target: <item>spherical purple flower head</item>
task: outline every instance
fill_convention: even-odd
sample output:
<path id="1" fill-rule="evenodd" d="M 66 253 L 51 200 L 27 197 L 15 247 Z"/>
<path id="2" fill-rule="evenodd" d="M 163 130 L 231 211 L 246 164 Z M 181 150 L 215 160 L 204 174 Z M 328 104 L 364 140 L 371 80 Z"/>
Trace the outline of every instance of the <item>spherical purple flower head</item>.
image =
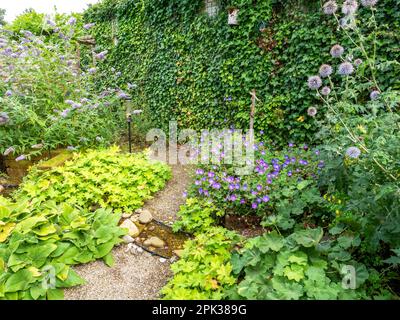
<path id="1" fill-rule="evenodd" d="M 339 65 L 338 72 L 339 74 L 343 76 L 347 76 L 353 73 L 354 72 L 354 68 L 352 64 L 349 62 L 343 62 L 343 63 Z"/>
<path id="2" fill-rule="evenodd" d="M 323 64 L 323 66 L 322 64 L 319 70 L 319 73 L 322 78 L 324 78 L 328 77 L 332 74 L 333 70 L 331 66 L 327 64 Z"/>
<path id="3" fill-rule="evenodd" d="M 370 95 L 370 99 L 373 100 L 377 100 L 379 98 L 380 94 L 381 93 L 377 90 L 375 90 L 371 92 Z"/>
<path id="4" fill-rule="evenodd" d="M 343 4 L 342 9 L 342 13 L 347 16 L 348 15 L 352 15 L 356 12 L 358 8 L 358 4 L 356 0 L 346 0 Z"/>
<path id="5" fill-rule="evenodd" d="M 378 1 L 379 0 L 361 0 L 361 2 L 362 6 L 367 7 L 372 7 L 376 5 Z"/>
<path id="6" fill-rule="evenodd" d="M 11 90 L 7 90 L 5 94 L 7 96 L 12 96 L 12 94 L 13 94 Z"/>
<path id="7" fill-rule="evenodd" d="M 93 67 L 94 68 L 91 68 L 88 70 L 89 74 L 95 74 L 97 71 L 97 69 Z"/>
<path id="8" fill-rule="evenodd" d="M 8 156 L 10 154 L 15 152 L 15 151 L 14 147 L 10 147 L 6 149 L 3 154 L 4 156 Z"/>
<path id="9" fill-rule="evenodd" d="M 331 91 L 330 87 L 326 86 L 324 86 L 320 91 L 321 94 L 325 96 L 328 96 L 331 92 Z"/>
<path id="10" fill-rule="evenodd" d="M 106 49 L 105 51 L 103 51 L 95 55 L 95 58 L 98 60 L 103 60 L 105 59 L 108 52 Z"/>
<path id="11" fill-rule="evenodd" d="M 342 56 L 344 52 L 344 48 L 338 44 L 337 44 L 333 46 L 330 51 L 331 56 L 335 58 L 338 58 Z"/>
<path id="12" fill-rule="evenodd" d="M 314 107 L 309 107 L 307 111 L 307 114 L 311 117 L 315 117 L 317 113 L 317 109 Z"/>
<path id="13" fill-rule="evenodd" d="M 21 155 L 14 160 L 16 161 L 19 162 L 17 161 L 22 161 L 26 159 L 26 155 Z"/>
<path id="14" fill-rule="evenodd" d="M 323 12 L 328 15 L 333 15 L 338 10 L 338 6 L 336 2 L 337 1 L 327 1 L 323 6 Z"/>
<path id="15" fill-rule="evenodd" d="M 1 112 L 0 115 L 0 126 L 3 125 L 7 124 L 9 121 L 9 117 L 7 113 L 3 112 Z"/>
<path id="16" fill-rule="evenodd" d="M 346 151 L 346 155 L 351 158 L 358 158 L 361 154 L 361 152 L 359 148 L 355 147 L 349 147 Z"/>
<path id="17" fill-rule="evenodd" d="M 308 86 L 311 90 L 312 89 L 316 90 L 322 86 L 322 81 L 320 77 L 318 76 L 312 76 L 308 78 Z"/>
<path id="18" fill-rule="evenodd" d="M 89 24 L 85 24 L 83 27 L 84 29 L 89 30 L 96 25 L 94 24 L 96 23 L 87 23 Z"/>
<path id="19" fill-rule="evenodd" d="M 361 60 L 363 59 L 358 59 L 360 58 L 356 59 L 354 62 L 354 65 L 357 67 L 361 65 L 363 61 Z"/>
<path id="20" fill-rule="evenodd" d="M 75 17 L 71 17 L 68 21 L 67 23 L 70 25 L 71 25 L 71 26 L 76 24 L 77 20 Z"/>

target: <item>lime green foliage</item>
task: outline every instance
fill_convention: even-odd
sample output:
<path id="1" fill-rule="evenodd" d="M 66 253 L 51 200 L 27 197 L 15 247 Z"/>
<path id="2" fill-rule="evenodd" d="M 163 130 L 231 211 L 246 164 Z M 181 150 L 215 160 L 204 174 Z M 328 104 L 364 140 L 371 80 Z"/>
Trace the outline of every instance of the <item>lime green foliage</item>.
<path id="1" fill-rule="evenodd" d="M 215 205 L 208 201 L 195 198 L 187 198 L 185 205 L 180 206 L 180 211 L 176 214 L 181 219 L 174 223 L 173 228 L 174 232 L 181 231 L 185 231 L 191 233 L 200 233 L 205 232 L 212 226 L 217 222 L 217 218 L 224 216 L 224 211 L 217 208 Z"/>
<path id="2" fill-rule="evenodd" d="M 44 161 L 37 165 L 37 168 L 43 170 L 49 169 L 63 165 L 66 161 L 70 160 L 73 156 L 73 153 L 69 151 L 63 151 L 63 152 L 52 158 L 46 161 Z"/>
<path id="3" fill-rule="evenodd" d="M 185 299 L 186 300 L 222 299 L 226 289 L 234 284 L 236 280 L 232 273 L 232 266 L 230 262 L 231 251 L 234 245 L 239 241 L 239 237 L 235 233 L 220 227 L 211 227 L 208 231 L 198 234 L 194 240 L 190 240 L 186 242 L 182 258 L 171 267 L 175 275 L 174 277 L 161 291 L 164 295 L 164 299 L 173 300 Z"/>
<path id="4" fill-rule="evenodd" d="M 66 203 L 87 208 L 94 206 L 113 209 L 117 212 L 130 212 L 142 206 L 145 200 L 150 199 L 152 194 L 165 186 L 165 181 L 171 177 L 170 168 L 165 164 L 155 161 L 150 161 L 145 153 L 131 154 L 125 154 L 119 153 L 119 147 L 113 147 L 109 149 L 97 151 L 91 151 L 81 154 L 76 154 L 73 160 L 66 162 L 64 166 L 44 172 L 34 169 L 26 178 L 16 196 L 18 198 L 27 197 L 32 198 L 32 205 L 37 207 L 50 200 L 60 203 Z"/>
<path id="5" fill-rule="evenodd" d="M 322 239 L 323 233 L 321 228 L 298 231 L 285 238 L 275 231 L 253 239 L 249 240 L 244 248 L 233 254 L 232 259 L 233 270 L 237 276 L 244 276 L 243 280 L 230 293 L 231 298 L 258 299 L 346 299 L 366 298 L 363 290 L 351 290 L 342 288 L 342 277 L 318 251 L 316 247 Z M 357 273 L 357 287 L 361 286 L 366 279 L 361 273 Z"/>
<path id="6" fill-rule="evenodd" d="M 39 208 L 35 208 L 28 199 L 24 201 L 14 202 L 0 196 L 0 299 L 63 299 L 63 290 L 61 289 L 83 284 L 84 280 L 77 275 L 69 266 L 76 264 L 85 263 L 101 258 L 110 266 L 113 260 L 110 253 L 113 247 L 121 241 L 120 237 L 125 234 L 124 230 L 118 227 L 120 215 L 111 213 L 111 209 L 100 209 L 94 212 L 86 210 L 78 210 L 68 205 L 57 206 L 54 202 L 47 202 Z"/>

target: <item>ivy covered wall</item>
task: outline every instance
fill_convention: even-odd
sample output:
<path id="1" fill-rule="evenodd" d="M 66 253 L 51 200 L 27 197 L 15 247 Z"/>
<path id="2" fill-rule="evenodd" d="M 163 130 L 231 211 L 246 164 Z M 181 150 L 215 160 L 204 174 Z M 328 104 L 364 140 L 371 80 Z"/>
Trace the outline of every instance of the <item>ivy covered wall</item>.
<path id="1" fill-rule="evenodd" d="M 177 120 L 182 127 L 200 128 L 230 126 L 247 128 L 249 123 L 250 91 L 256 88 L 258 100 L 256 109 L 255 130 L 262 130 L 278 143 L 288 139 L 299 141 L 311 141 L 319 119 L 324 118 L 324 110 L 319 107 L 319 101 L 311 94 L 306 85 L 307 77 L 315 73 L 321 64 L 331 62 L 329 50 L 339 37 L 333 21 L 321 13 L 321 1 L 231 0 L 218 0 L 219 12 L 214 18 L 206 13 L 204 0 L 105 0 L 91 7 L 85 14 L 85 20 L 97 23 L 92 30 L 97 41 L 98 50 L 108 50 L 107 65 L 122 73 L 118 80 L 121 86 L 129 82 L 138 85 L 132 94 L 134 104 L 139 108 L 143 108 L 157 127 L 166 128 L 169 120 Z M 393 55 L 399 56 L 399 0 L 381 0 L 377 18 L 384 23 L 378 49 L 387 51 L 388 60 L 392 60 Z M 388 65 L 382 74 L 384 86 L 399 87 L 398 81 L 400 73 L 399 66 Z M 228 26 L 228 9 L 233 7 L 239 8 L 239 26 Z M 319 111 L 316 118 L 309 117 L 306 111 L 309 106 L 317 106 Z M 98 80 L 105 88 L 114 77 L 105 76 Z M 341 45 L 347 45 L 344 38 Z"/>

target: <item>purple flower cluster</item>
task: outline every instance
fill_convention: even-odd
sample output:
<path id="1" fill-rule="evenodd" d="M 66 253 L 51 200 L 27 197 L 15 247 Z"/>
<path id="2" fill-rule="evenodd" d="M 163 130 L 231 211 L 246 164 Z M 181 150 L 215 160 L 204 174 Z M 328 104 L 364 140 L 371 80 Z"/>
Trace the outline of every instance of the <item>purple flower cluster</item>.
<path id="1" fill-rule="evenodd" d="M 271 153 L 266 150 L 263 143 L 256 143 L 257 148 L 254 171 L 250 175 L 242 176 L 238 176 L 233 174 L 229 166 L 220 165 L 207 166 L 196 169 L 193 188 L 195 193 L 200 196 L 208 198 L 214 201 L 222 201 L 231 207 L 250 208 L 254 210 L 261 209 L 274 198 L 274 192 L 281 187 L 282 183 L 288 183 L 293 179 L 293 183 L 306 178 L 316 177 L 315 173 L 317 173 L 324 165 L 323 161 L 313 160 L 315 156 L 319 156 L 319 150 L 313 151 L 306 145 L 296 148 L 292 142 L 286 154 L 271 158 Z"/>

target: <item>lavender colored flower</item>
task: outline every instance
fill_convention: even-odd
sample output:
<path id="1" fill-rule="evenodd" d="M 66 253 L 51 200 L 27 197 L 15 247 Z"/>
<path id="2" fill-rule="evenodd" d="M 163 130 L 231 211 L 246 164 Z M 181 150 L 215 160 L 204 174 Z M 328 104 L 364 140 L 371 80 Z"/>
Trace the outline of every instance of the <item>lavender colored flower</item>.
<path id="1" fill-rule="evenodd" d="M 370 99 L 373 100 L 377 100 L 379 98 L 380 94 L 381 93 L 377 90 L 375 90 L 371 92 L 370 95 Z"/>
<path id="2" fill-rule="evenodd" d="M 95 55 L 95 58 L 98 60 L 103 60 L 105 59 L 108 52 L 106 49 L 105 51 L 103 51 Z"/>
<path id="3" fill-rule="evenodd" d="M 317 109 L 314 107 L 309 107 L 307 111 L 307 114 L 311 117 L 315 117 L 315 116 L 317 113 Z"/>
<path id="4" fill-rule="evenodd" d="M 337 44 L 333 46 L 330 51 L 331 56 L 335 58 L 338 58 L 342 56 L 344 52 L 344 48 L 338 44 Z"/>
<path id="5" fill-rule="evenodd" d="M 253 209 L 257 209 L 258 205 L 255 201 L 253 204 L 252 202 L 252 207 Z"/>
<path id="6" fill-rule="evenodd" d="M 96 25 L 94 24 L 96 23 L 88 23 L 84 25 L 83 28 L 87 30 L 89 30 Z"/>
<path id="7" fill-rule="evenodd" d="M 7 90 L 5 94 L 7 96 L 12 96 L 13 92 L 11 90 Z"/>
<path id="8" fill-rule="evenodd" d="M 270 200 L 269 196 L 267 195 L 265 195 L 262 199 L 263 202 L 269 202 Z"/>
<path id="9" fill-rule="evenodd" d="M 357 11 L 358 7 L 358 2 L 355 0 L 345 0 L 342 7 L 342 13 L 347 16 L 350 15 L 352 15 Z"/>
<path id="10" fill-rule="evenodd" d="M 347 76 L 353 73 L 354 72 L 354 68 L 352 64 L 351 63 L 346 61 L 340 64 L 338 69 L 338 73 L 343 76 Z"/>
<path id="11" fill-rule="evenodd" d="M 14 160 L 18 162 L 19 161 L 27 160 L 26 159 L 26 155 L 21 155 Z"/>
<path id="12" fill-rule="evenodd" d="M 10 154 L 15 152 L 15 151 L 14 147 L 10 147 L 6 149 L 3 154 L 4 156 L 8 156 Z"/>
<path id="13" fill-rule="evenodd" d="M 312 76 L 308 78 L 308 85 L 310 89 L 317 89 L 321 87 L 322 85 L 322 81 L 320 77 L 318 76 Z"/>
<path id="14" fill-rule="evenodd" d="M 287 175 L 290 177 L 292 176 L 292 171 L 288 171 Z"/>
<path id="15" fill-rule="evenodd" d="M 346 155 L 351 158 L 358 158 L 361 154 L 361 152 L 359 148 L 355 147 L 349 147 L 346 151 Z"/>
<path id="16" fill-rule="evenodd" d="M 324 86 L 320 91 L 321 94 L 325 96 L 328 96 L 331 92 L 331 88 L 327 86 Z"/>
<path id="17" fill-rule="evenodd" d="M 74 17 L 71 17 L 68 21 L 67 23 L 70 25 L 75 25 L 77 21 L 78 20 Z"/>
<path id="18" fill-rule="evenodd" d="M 376 5 L 378 1 L 379 0 L 361 0 L 361 2 L 362 6 L 367 7 L 372 7 Z"/>
<path id="19" fill-rule="evenodd" d="M 126 93 L 122 91 L 119 91 L 117 94 L 117 95 L 120 99 L 129 100 L 130 98 L 130 96 Z"/>
<path id="20" fill-rule="evenodd" d="M 71 110 L 67 108 L 67 109 L 64 110 L 60 113 L 61 117 L 66 118 Z"/>
<path id="21" fill-rule="evenodd" d="M 319 70 L 319 73 L 322 78 L 324 78 L 328 77 L 332 74 L 333 70 L 331 66 L 327 64 L 323 64 L 323 66 L 322 64 Z"/>
<path id="22" fill-rule="evenodd" d="M 197 175 L 203 175 L 204 174 L 204 170 L 202 169 L 197 169 L 196 172 Z"/>
<path id="23" fill-rule="evenodd" d="M 338 10 L 338 6 L 336 2 L 337 1 L 327 1 L 323 6 L 323 10 L 325 14 L 329 15 L 333 15 Z"/>
<path id="24" fill-rule="evenodd" d="M 5 112 L 1 112 L 0 115 L 0 125 L 4 125 L 8 123 L 10 119 L 7 113 Z"/>
<path id="25" fill-rule="evenodd" d="M 95 74 L 97 72 L 97 68 L 93 67 L 94 68 L 91 68 L 88 70 L 89 74 Z"/>

